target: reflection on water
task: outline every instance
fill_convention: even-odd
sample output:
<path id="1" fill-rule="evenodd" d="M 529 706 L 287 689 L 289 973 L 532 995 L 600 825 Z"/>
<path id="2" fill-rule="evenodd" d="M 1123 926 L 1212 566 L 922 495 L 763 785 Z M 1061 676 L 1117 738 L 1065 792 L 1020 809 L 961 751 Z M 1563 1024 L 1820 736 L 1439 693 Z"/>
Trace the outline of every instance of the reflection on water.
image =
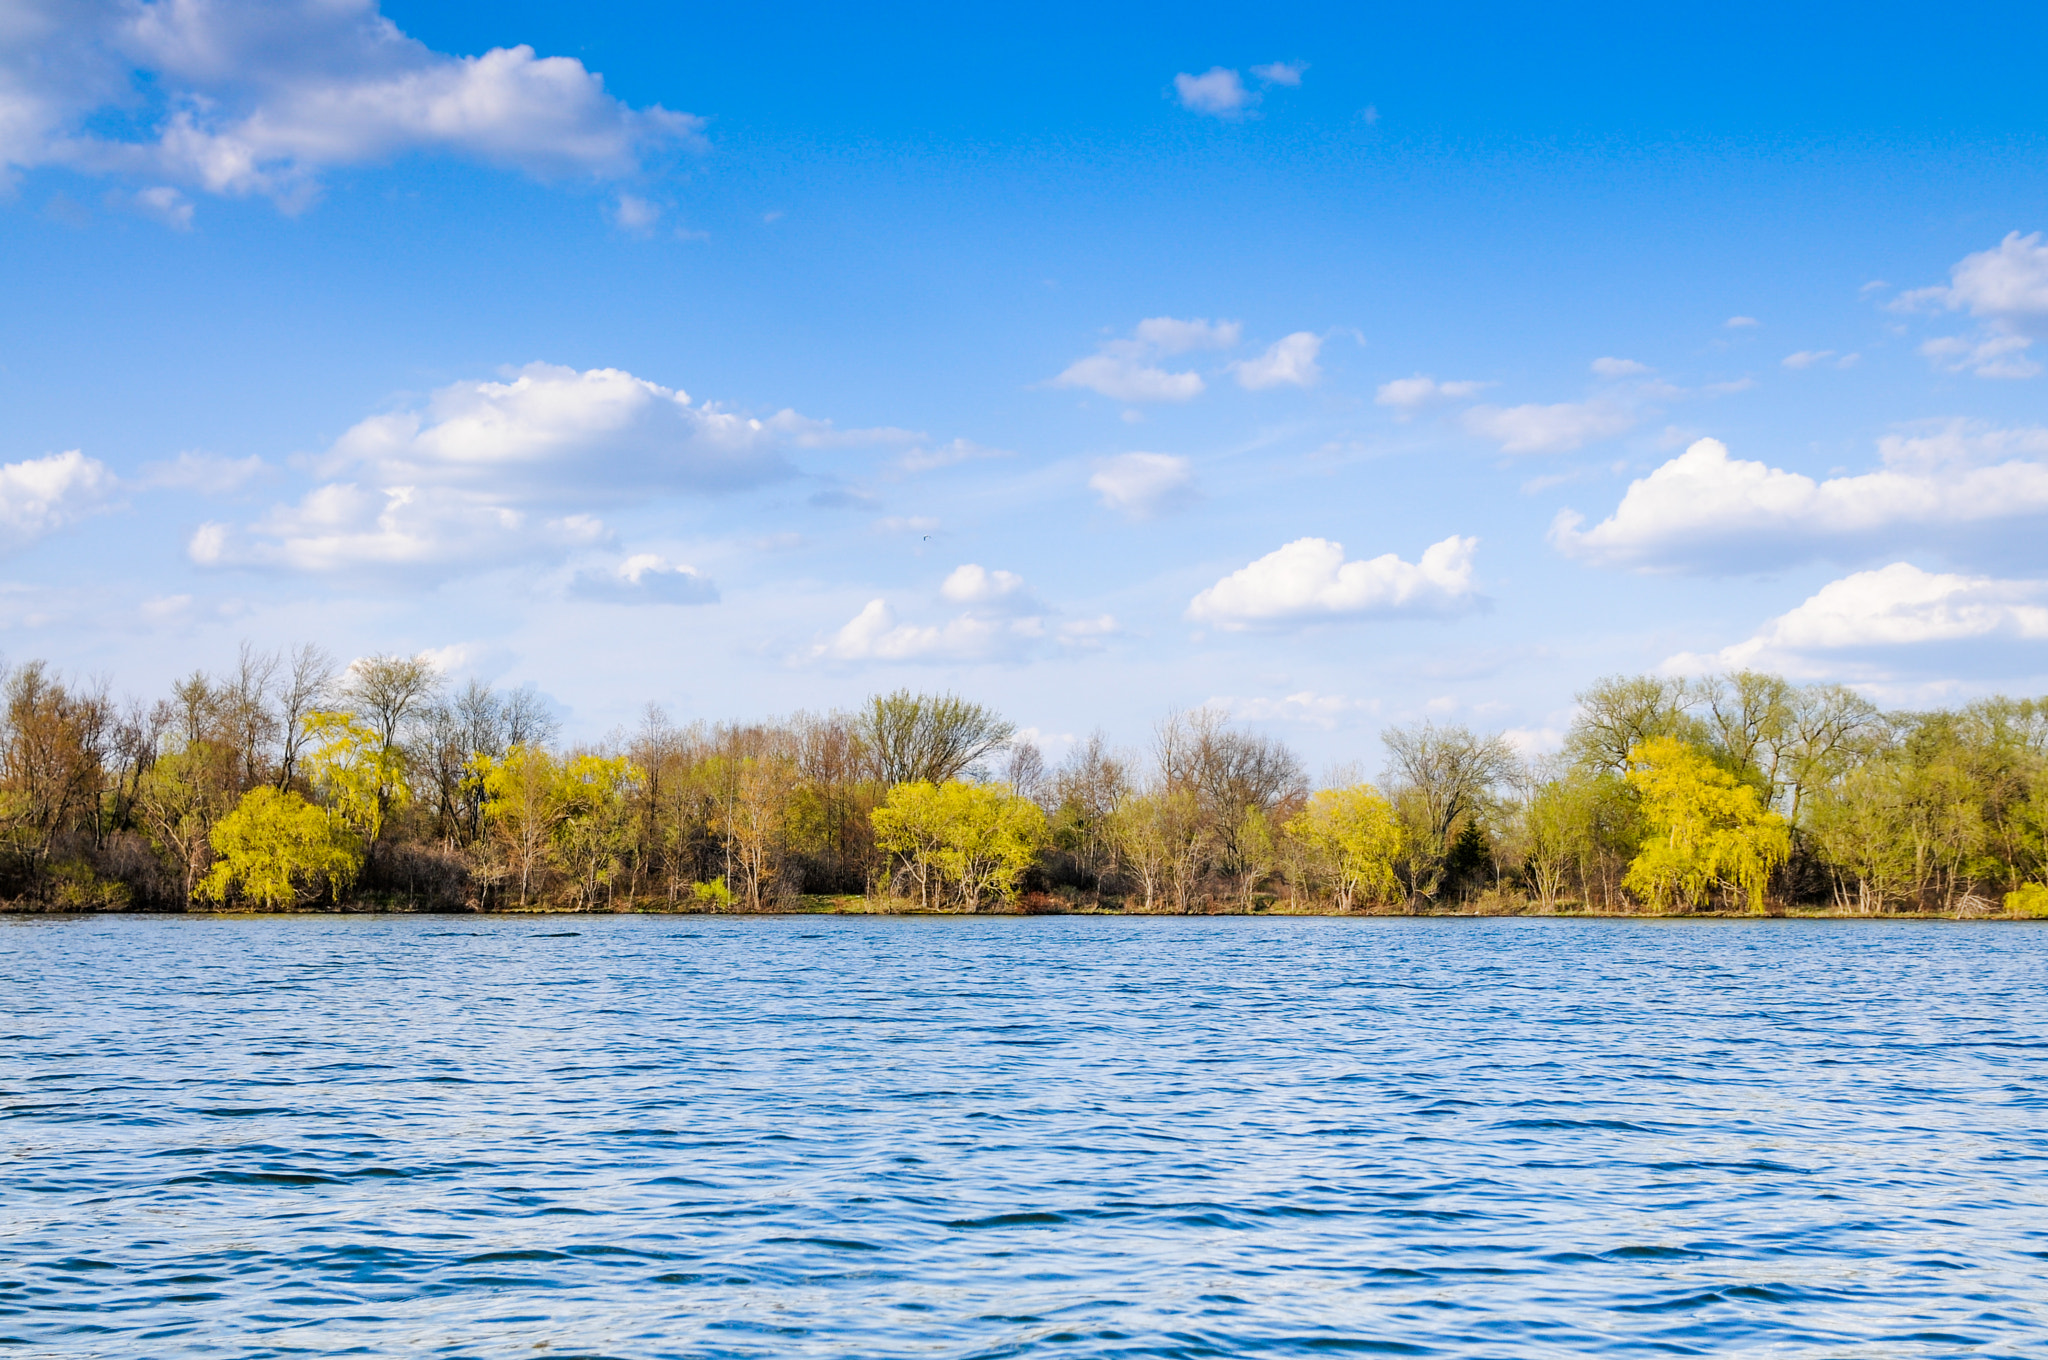
<path id="1" fill-rule="evenodd" d="M 1749 1354 L 1887 1357 L 2048 1354 L 2048 931 L 2015 926 L 1390 920 L 600 918 L 1 919 L 0 1339 L 60 1355 L 1080 1356 Z"/>

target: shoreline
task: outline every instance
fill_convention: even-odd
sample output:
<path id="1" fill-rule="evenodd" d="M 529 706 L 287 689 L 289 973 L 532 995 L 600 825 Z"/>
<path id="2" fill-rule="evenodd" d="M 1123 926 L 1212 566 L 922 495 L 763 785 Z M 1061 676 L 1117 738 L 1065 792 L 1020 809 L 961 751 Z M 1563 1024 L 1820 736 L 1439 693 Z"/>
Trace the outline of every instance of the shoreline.
<path id="1" fill-rule="evenodd" d="M 756 911 L 710 910 L 687 905 L 585 909 L 550 907 L 440 910 L 407 904 L 301 908 L 273 911 L 217 910 L 81 910 L 0 903 L 0 917 L 51 919 L 135 918 L 194 919 L 433 917 L 439 919 L 482 919 L 636 917 L 751 919 L 813 919 L 824 916 L 905 919 L 1009 920 L 1080 917 L 1158 920 L 1245 919 L 1403 920 L 1524 920 L 1611 922 L 1651 921 L 1700 923 L 1830 921 L 1878 924 L 2048 924 L 2048 917 L 1944 912 L 1863 914 L 1830 910 L 1657 912 L 1502 910 L 1341 911 L 1306 908 L 1168 912 L 1089 907 L 1058 909 L 1016 907 L 976 912 L 926 908 L 902 901 L 870 906 L 867 898 L 820 898 L 808 905 Z"/>

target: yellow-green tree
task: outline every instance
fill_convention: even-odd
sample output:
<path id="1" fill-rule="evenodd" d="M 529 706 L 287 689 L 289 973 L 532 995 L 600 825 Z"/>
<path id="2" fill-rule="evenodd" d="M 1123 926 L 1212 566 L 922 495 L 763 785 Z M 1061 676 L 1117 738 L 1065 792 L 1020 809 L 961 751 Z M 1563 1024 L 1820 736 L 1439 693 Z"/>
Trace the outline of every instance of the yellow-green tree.
<path id="1" fill-rule="evenodd" d="M 1322 858 L 1329 867 L 1338 909 L 1348 911 L 1359 897 L 1388 897 L 1400 890 L 1394 867 L 1403 850 L 1403 834 L 1397 810 L 1373 785 L 1363 783 L 1340 789 L 1325 789 L 1314 794 L 1302 811 L 1286 824 L 1287 833 Z"/>
<path id="2" fill-rule="evenodd" d="M 627 850 L 631 832 L 628 796 L 643 776 L 626 758 L 583 754 L 560 763 L 549 795 L 554 805 L 552 848 L 554 858 L 578 885 L 579 895 L 586 905 L 594 903 L 599 888 L 610 886 Z"/>
<path id="3" fill-rule="evenodd" d="M 970 910 L 978 910 L 987 900 L 1013 898 L 1020 878 L 1046 842 L 1047 826 L 1042 810 L 1003 785 L 919 781 L 895 786 L 871 815 L 877 846 L 898 858 L 919 887 L 920 905 L 928 908 L 951 892 Z"/>
<path id="4" fill-rule="evenodd" d="M 940 869 L 970 911 L 978 911 L 989 898 L 1005 901 L 1014 898 L 1018 881 L 1047 841 L 1047 823 L 1043 812 L 1034 802 L 1015 796 L 1007 785 L 985 785 L 952 781 L 940 788 L 944 822 L 943 844 L 939 854 Z"/>
<path id="5" fill-rule="evenodd" d="M 263 785 L 249 791 L 211 830 L 210 841 L 217 859 L 195 890 L 195 896 L 221 904 L 236 896 L 264 909 L 282 909 L 330 892 L 337 900 L 354 880 L 362 860 L 362 844 L 335 813 L 308 803 L 300 794 Z"/>
<path id="6" fill-rule="evenodd" d="M 402 748 L 387 742 L 377 729 L 346 711 L 313 711 L 303 719 L 307 745 L 303 760 L 310 782 L 320 799 L 369 845 L 377 841 L 388 813 L 403 807 L 410 797 Z"/>
<path id="7" fill-rule="evenodd" d="M 555 830 L 564 810 L 556 795 L 561 766 L 543 747 L 514 746 L 500 759 L 479 755 L 470 764 L 483 792 L 485 820 L 520 879 L 520 907 L 527 905 L 536 869 L 544 871 Z"/>
<path id="8" fill-rule="evenodd" d="M 1752 911 L 1763 910 L 1763 893 L 1771 871 L 1790 854 L 1790 828 L 1783 818 L 1763 807 L 1755 788 L 1738 780 L 1693 745 L 1673 737 L 1656 737 L 1630 750 L 1626 780 L 1638 795 L 1648 833 L 1623 882 L 1658 911 L 1676 901 L 1689 910 L 1707 900 L 1716 886 L 1725 886 L 1745 896 Z"/>

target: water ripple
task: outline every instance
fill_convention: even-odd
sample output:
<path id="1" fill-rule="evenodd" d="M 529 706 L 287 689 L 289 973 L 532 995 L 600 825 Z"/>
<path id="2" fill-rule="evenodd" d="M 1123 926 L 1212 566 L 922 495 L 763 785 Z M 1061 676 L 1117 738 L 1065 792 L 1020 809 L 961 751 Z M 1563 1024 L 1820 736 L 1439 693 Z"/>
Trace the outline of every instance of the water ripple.
<path id="1" fill-rule="evenodd" d="M 699 919 L 543 918 L 1 919 L 0 1344 L 62 1356 L 570 1355 L 595 1357 L 1464 1356 L 2028 1356 L 2048 1353 L 2048 1085 L 2048 931 L 1993 925 L 1476 921 Z"/>

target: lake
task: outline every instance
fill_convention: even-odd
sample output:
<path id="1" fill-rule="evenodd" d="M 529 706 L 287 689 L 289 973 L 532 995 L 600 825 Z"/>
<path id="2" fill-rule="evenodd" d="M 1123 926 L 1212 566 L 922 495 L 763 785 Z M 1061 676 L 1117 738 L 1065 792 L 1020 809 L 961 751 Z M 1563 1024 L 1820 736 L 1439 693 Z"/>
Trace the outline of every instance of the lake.
<path id="1" fill-rule="evenodd" d="M 1336 919 L 542 917 L 33 918 L 1 917 L 0 1338 L 35 1354 L 75 1356 L 1499 1356 L 2032 1356 L 2048 1346 L 2048 929 L 1999 924 Z"/>

